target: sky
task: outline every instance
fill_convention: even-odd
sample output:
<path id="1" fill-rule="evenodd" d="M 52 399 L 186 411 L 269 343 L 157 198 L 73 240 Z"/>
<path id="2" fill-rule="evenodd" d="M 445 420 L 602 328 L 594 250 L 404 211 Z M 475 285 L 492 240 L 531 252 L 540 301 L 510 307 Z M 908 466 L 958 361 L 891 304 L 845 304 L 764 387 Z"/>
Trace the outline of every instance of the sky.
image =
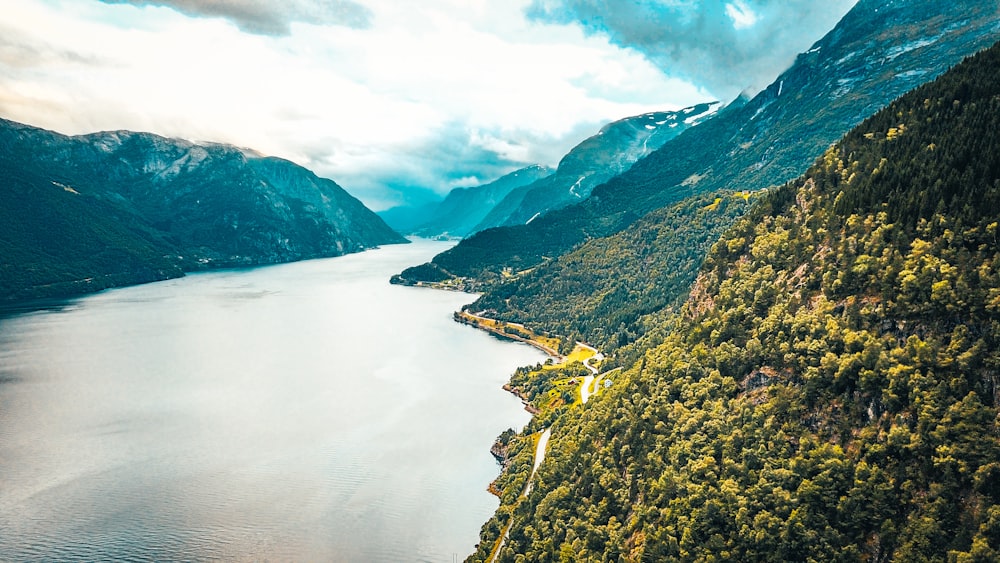
<path id="1" fill-rule="evenodd" d="M 857 0 L 80 0 L 0 0 L 0 117 L 69 134 L 126 129 L 197 141 L 228 143 L 288 159 L 334 180 L 374 210 L 439 197 L 453 187 L 477 185 L 529 164 L 555 165 L 568 150 L 612 120 L 651 111 L 674 110 L 709 100 L 730 101 L 743 90 L 761 90 L 837 23 Z"/>

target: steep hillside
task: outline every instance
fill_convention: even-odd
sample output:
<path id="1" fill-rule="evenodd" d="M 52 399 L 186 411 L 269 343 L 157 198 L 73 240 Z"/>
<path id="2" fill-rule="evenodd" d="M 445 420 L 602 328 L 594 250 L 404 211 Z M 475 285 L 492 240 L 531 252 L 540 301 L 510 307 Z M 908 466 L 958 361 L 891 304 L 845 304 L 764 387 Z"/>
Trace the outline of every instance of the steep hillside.
<path id="1" fill-rule="evenodd" d="M 570 347 L 578 340 L 586 341 L 605 351 L 629 344 L 647 331 L 646 316 L 662 310 L 684 297 L 709 247 L 749 207 L 752 195 L 720 192 L 691 198 L 652 213 L 618 235 L 590 240 L 555 260 L 543 264 L 517 278 L 489 289 L 465 310 L 507 322 L 523 324 L 535 330 L 560 336 L 565 346 Z"/>
<path id="2" fill-rule="evenodd" d="M 67 294 L 179 275 L 181 271 L 199 268 L 273 263 L 355 252 L 381 244 L 406 242 L 368 209 L 334 183 L 282 159 L 264 158 L 227 145 L 201 145 L 149 134 L 120 131 L 70 137 L 0 119 L 0 166 L 5 172 L 2 187 L 11 196 L 4 210 L 8 220 L 0 224 L 0 242 L 14 259 L 5 262 L 0 300 Z"/>
<path id="3" fill-rule="evenodd" d="M 571 407 L 553 426 L 547 454 L 528 495 L 519 500 L 506 489 L 524 485 L 524 472 L 501 477 L 503 506 L 483 530 L 481 548 L 470 560 L 484 560 L 497 542 L 499 530 L 509 524 L 509 534 L 497 560 L 650 561 L 675 560 L 778 561 L 997 561 L 1000 557 L 1000 215 L 1000 48 L 996 46 L 905 96 L 859 126 L 823 155 L 805 176 L 769 192 L 713 246 L 684 307 L 669 323 L 673 328 L 639 360 L 608 377 L 614 383 L 585 405 Z M 524 458 L 526 437 L 509 439 L 510 449 Z"/>
<path id="4" fill-rule="evenodd" d="M 498 204 L 476 227 L 475 232 L 498 226 L 524 224 L 545 213 L 586 199 L 596 186 L 625 171 L 635 163 L 687 129 L 710 117 L 720 108 L 717 102 L 696 105 L 677 111 L 652 112 L 619 120 L 605 126 L 596 134 L 584 140 L 562 158 L 555 173 L 532 184 L 514 191 Z"/>
<path id="5" fill-rule="evenodd" d="M 969 0 L 945 3 L 923 0 L 900 2 L 892 0 L 861 0 L 826 37 L 819 41 L 772 84 L 743 105 L 731 105 L 714 118 L 689 129 L 596 190 L 582 203 L 548 213 L 527 225 L 484 230 L 434 259 L 431 266 L 402 274 L 401 281 L 419 281 L 417 273 L 475 278 L 480 283 L 495 279 L 504 268 L 519 272 L 562 254 L 585 240 L 611 235 L 626 228 L 648 212 L 694 195 L 729 189 L 754 191 L 787 181 L 803 171 L 823 150 L 857 123 L 904 92 L 936 76 L 966 56 L 992 43 L 1000 30 L 1000 9 L 996 4 Z"/>
<path id="6" fill-rule="evenodd" d="M 78 294 L 124 285 L 147 282 L 181 276 L 188 263 L 181 257 L 173 241 L 118 204 L 82 193 L 46 175 L 40 175 L 0 160 L 0 192 L 3 200 L 0 213 L 0 301 Z"/>

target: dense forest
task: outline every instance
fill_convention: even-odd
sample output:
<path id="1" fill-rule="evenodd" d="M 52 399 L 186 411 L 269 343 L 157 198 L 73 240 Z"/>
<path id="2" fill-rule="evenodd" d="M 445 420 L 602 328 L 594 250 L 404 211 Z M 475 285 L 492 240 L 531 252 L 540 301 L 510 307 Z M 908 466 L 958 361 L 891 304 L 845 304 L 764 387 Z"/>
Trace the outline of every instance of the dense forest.
<path id="1" fill-rule="evenodd" d="M 562 336 L 564 351 L 568 351 L 575 341 L 584 340 L 602 349 L 619 348 L 646 333 L 648 316 L 675 304 L 685 296 L 709 247 L 749 206 L 753 194 L 745 193 L 719 192 L 690 198 L 680 203 L 652 213 L 618 236 L 592 239 L 565 255 L 537 267 L 515 280 L 496 285 L 465 308 L 504 321 L 525 324 L 539 331 Z"/>
<path id="2" fill-rule="evenodd" d="M 124 285 L 181 276 L 186 263 L 178 256 L 175 241 L 139 219 L 121 205 L 79 192 L 67 184 L 0 159 L 0 190 L 5 202 L 0 208 L 0 257 L 0 301 L 75 294 Z"/>
<path id="3" fill-rule="evenodd" d="M 511 438 L 509 469 L 496 483 L 503 505 L 484 527 L 480 549 L 469 560 L 486 560 L 504 529 L 509 530 L 498 561 L 890 561 L 1000 561 L 1000 212 L 1000 46 L 995 46 L 903 97 L 863 123 L 827 151 L 804 176 L 757 197 L 751 209 L 711 247 L 685 303 L 663 323 L 662 338 L 642 340 L 648 348 L 596 400 L 566 408 L 554 422 L 548 453 L 527 496 L 517 494 L 528 476 L 529 437 Z"/>

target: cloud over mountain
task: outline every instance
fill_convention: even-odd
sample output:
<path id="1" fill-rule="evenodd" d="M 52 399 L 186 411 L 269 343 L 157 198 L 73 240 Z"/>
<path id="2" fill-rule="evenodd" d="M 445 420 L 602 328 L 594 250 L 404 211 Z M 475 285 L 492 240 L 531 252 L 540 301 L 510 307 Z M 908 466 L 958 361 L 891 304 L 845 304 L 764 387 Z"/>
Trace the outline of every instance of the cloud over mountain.
<path id="1" fill-rule="evenodd" d="M 619 2 L 613 3 L 602 0 L 534 0 L 525 11 L 530 19 L 549 23 L 578 24 L 587 34 L 606 34 L 614 43 L 640 51 L 667 73 L 703 86 L 721 98 L 729 99 L 745 88 L 762 88 L 793 61 L 796 54 L 807 49 L 812 42 L 831 28 L 858 0 L 836 0 L 821 2 L 810 0 L 768 0 L 696 1 L 692 0 Z"/>
<path id="2" fill-rule="evenodd" d="M 646 112 L 677 109 L 713 99 L 725 101 L 751 82 L 772 80 L 781 64 L 755 61 L 757 57 L 785 63 L 833 26 L 832 8 L 796 0 L 784 8 L 775 0 L 732 0 L 706 5 L 688 0 L 617 2 L 590 0 L 423 0 L 414 3 L 391 0 L 20 0 L 6 3 L 0 33 L 0 116 L 70 134 L 123 129 L 155 132 L 164 136 L 229 143 L 286 158 L 335 179 L 376 209 L 409 201 L 409 194 L 446 193 L 451 187 L 489 181 L 528 164 L 555 165 L 560 157 L 607 122 Z M 845 9 L 850 0 L 833 0 Z M 707 68 L 725 59 L 718 71 Z"/>

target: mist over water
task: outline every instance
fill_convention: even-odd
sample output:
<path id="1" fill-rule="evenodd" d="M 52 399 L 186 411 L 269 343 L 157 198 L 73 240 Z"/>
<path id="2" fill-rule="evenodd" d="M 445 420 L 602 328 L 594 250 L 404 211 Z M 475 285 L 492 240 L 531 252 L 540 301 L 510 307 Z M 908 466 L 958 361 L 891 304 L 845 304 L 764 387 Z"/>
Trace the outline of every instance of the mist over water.
<path id="1" fill-rule="evenodd" d="M 521 427 L 530 418 L 516 398 L 499 389 L 516 366 L 543 361 L 543 354 L 527 346 L 499 340 L 451 321 L 451 313 L 475 298 L 471 295 L 388 285 L 388 276 L 446 249 L 449 243 L 421 241 L 344 257 L 245 270 L 197 274 L 182 279 L 111 291 L 67 302 L 64 306 L 0 319 L 0 560 L 205 560 L 450 561 L 473 551 L 479 529 L 499 504 L 485 489 L 499 471 L 487 448 L 503 429 Z"/>

